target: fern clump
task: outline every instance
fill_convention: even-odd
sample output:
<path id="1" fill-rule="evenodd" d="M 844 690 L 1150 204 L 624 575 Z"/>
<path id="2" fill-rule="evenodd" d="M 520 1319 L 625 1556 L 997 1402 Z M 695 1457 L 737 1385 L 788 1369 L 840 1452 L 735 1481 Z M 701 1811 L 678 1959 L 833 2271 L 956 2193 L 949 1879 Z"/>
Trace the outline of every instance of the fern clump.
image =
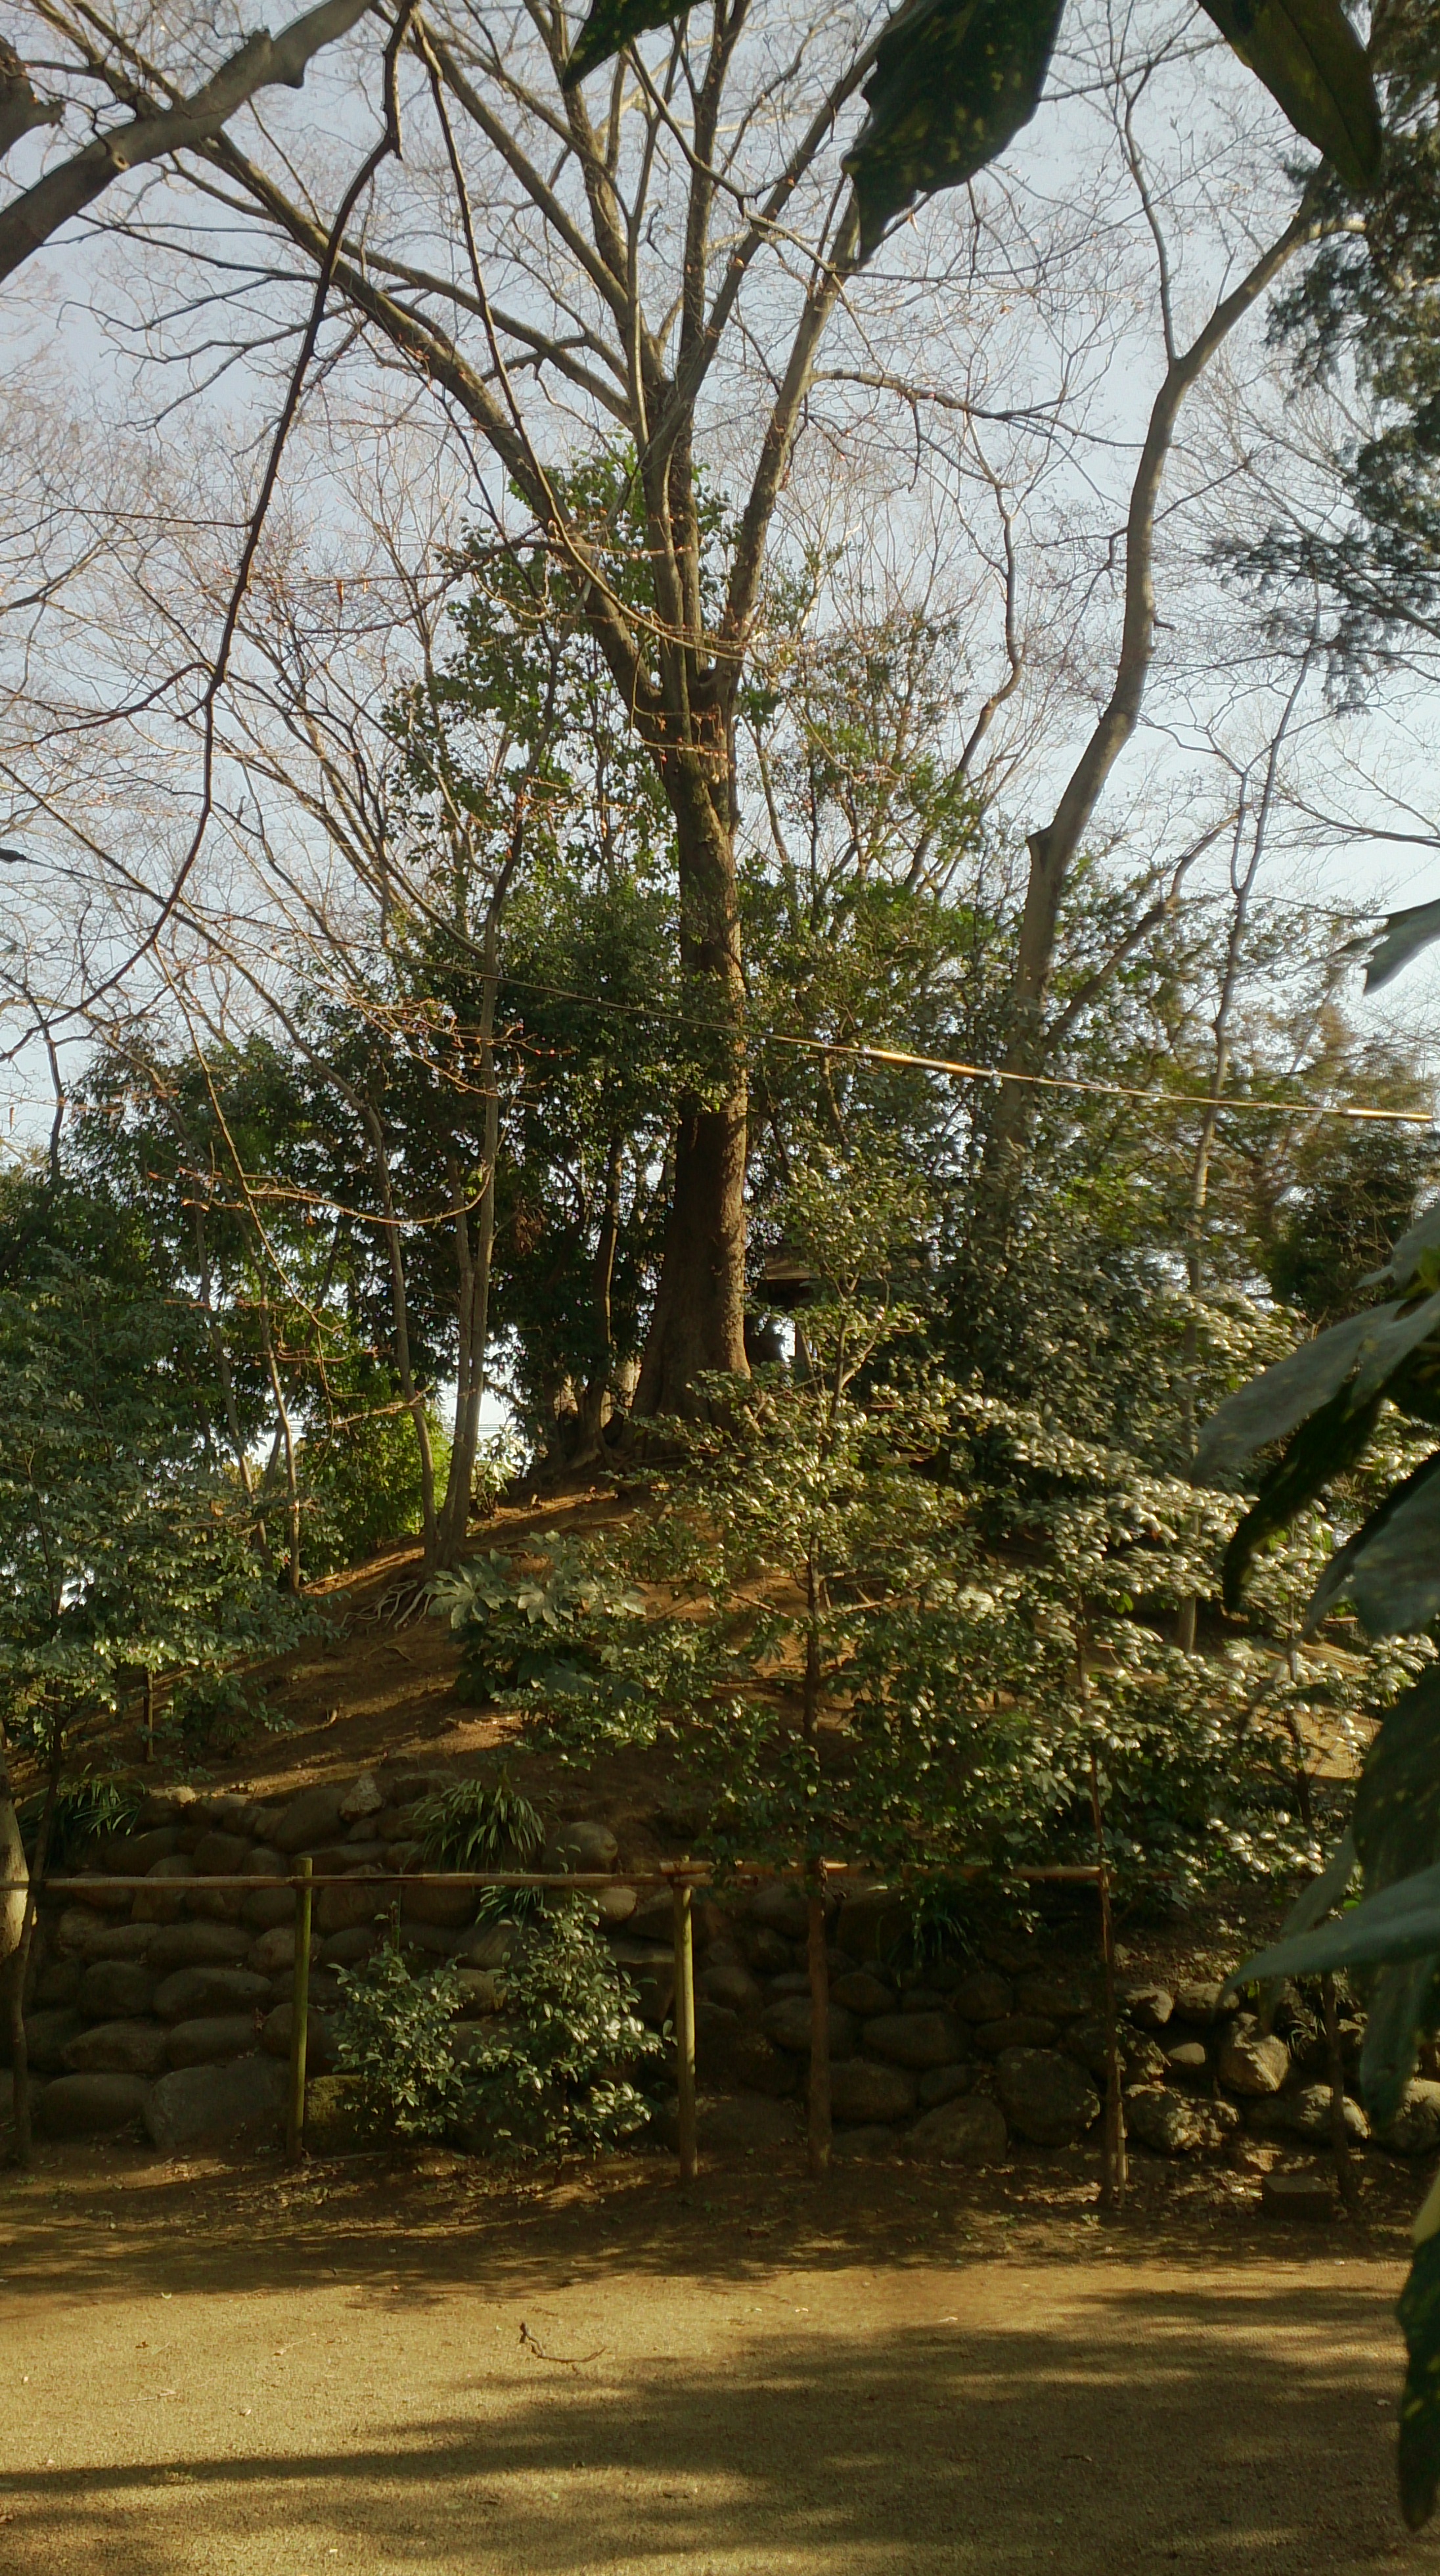
<path id="1" fill-rule="evenodd" d="M 544 1847 L 544 1826 L 538 1810 L 515 1786 L 506 1770 L 496 1776 L 457 1782 L 425 1798 L 415 1809 L 414 1828 L 425 1861 L 435 1869 L 474 1870 L 533 1867 Z"/>

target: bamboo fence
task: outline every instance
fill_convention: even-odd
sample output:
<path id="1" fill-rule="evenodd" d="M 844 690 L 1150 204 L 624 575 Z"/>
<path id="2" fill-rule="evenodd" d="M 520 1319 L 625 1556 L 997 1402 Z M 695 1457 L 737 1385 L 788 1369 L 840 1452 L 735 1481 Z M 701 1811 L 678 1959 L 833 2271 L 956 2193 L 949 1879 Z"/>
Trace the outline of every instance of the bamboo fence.
<path id="1" fill-rule="evenodd" d="M 427 1887 L 536 1889 L 572 1893 L 665 1886 L 671 1890 L 678 2162 L 681 2186 L 692 2184 L 698 2174 L 693 1919 L 693 1895 L 721 1874 L 716 1864 L 687 1857 L 646 1870 L 619 1872 L 434 1871 L 316 1872 L 307 1858 L 291 1873 L 149 1877 L 94 1873 L 46 1876 L 43 1892 L 81 1897 L 102 1889 L 180 1896 L 191 1892 L 293 1890 L 297 1904 L 287 2111 L 287 2156 L 294 2162 L 304 2157 L 310 1971 L 314 1893 L 326 1887 L 361 1884 L 376 1890 Z M 810 2171 L 818 2180 L 828 2169 L 830 2158 L 830 2088 L 826 1914 L 829 1889 L 858 1880 L 868 1889 L 876 1885 L 875 1872 L 861 1864 L 813 1861 L 786 1871 L 762 1864 L 726 1864 L 723 1875 L 726 1884 L 798 1879 L 807 1898 L 807 1957 L 812 2015 L 808 2112 Z M 1002 1874 L 1020 1882 L 1096 1886 L 1100 1895 L 1100 1947 L 1104 1970 L 1107 2067 L 1102 2194 L 1110 2207 L 1123 2203 L 1126 2174 L 1119 2072 L 1115 1967 L 1108 1873 L 1103 1863 L 1017 1866 Z M 995 1876 L 989 1864 L 956 1864 L 937 1874 L 949 1879 Z M 29 1887 L 29 1881 L 2 1880 L 0 1894 Z"/>

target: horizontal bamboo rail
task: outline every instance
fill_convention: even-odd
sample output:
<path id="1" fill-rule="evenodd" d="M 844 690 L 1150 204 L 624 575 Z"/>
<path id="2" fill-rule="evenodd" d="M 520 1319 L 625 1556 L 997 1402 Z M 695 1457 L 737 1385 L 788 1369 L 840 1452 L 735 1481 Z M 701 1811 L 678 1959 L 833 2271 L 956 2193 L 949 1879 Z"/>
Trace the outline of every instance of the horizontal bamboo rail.
<path id="1" fill-rule="evenodd" d="M 312 1907 L 315 1890 L 358 1885 L 379 1892 L 433 1887 L 541 1889 L 574 1892 L 653 1887 L 671 1891 L 678 2099 L 678 2158 L 682 2185 L 693 2183 L 698 2171 L 692 1901 L 694 1890 L 714 1883 L 718 1865 L 687 1858 L 646 1871 L 574 1873 L 386 1870 L 363 1864 L 353 1871 L 315 1873 L 308 1858 L 292 1873 L 137 1876 L 95 1873 L 41 1878 L 33 1894 L 85 1896 L 104 1889 L 166 1897 L 198 1892 L 288 1890 L 296 1895 L 296 1950 L 293 1970 L 286 2148 L 292 2163 L 303 2158 L 308 2038 Z M 807 1887 L 811 1916 L 809 1955 L 816 2026 L 824 2033 L 827 2015 L 817 1981 L 823 1973 L 824 1945 L 816 1940 L 817 1892 L 824 1885 L 855 1882 L 878 1893 L 897 1893 L 864 1864 L 813 1862 L 785 1869 L 758 1863 L 733 1863 L 723 1875 L 734 1880 L 796 1880 Z M 1092 1865 L 1022 1865 L 1002 1873 L 987 1863 L 964 1863 L 920 1874 L 925 1877 L 978 1878 L 999 1874 L 1027 1882 L 1104 1885 L 1103 1871 Z M 822 2078 L 826 2151 L 817 2169 L 813 2136 L 816 2113 L 812 2103 L 812 2172 L 828 2169 L 828 2048 Z M 29 1880 L 0 1880 L 0 1893 L 30 1890 Z"/>
<path id="2" fill-rule="evenodd" d="M 306 1884 L 319 1888 L 361 1881 L 368 1886 L 424 1887 L 428 1886 L 546 1888 L 569 1891 L 648 1886 L 671 1888 L 678 1882 L 695 1886 L 713 1884 L 720 1864 L 677 1862 L 649 1871 L 574 1873 L 424 1871 L 363 1867 L 347 1872 L 234 1875 L 226 1874 L 154 1877 L 96 1873 L 46 1877 L 38 1884 L 48 1893 L 85 1893 L 104 1888 L 155 1893 L 231 1890 L 297 1889 Z M 1093 1865 L 1024 1865 L 1005 1870 L 988 1863 L 968 1863 L 939 1868 L 924 1875 L 944 1878 L 1002 1876 L 1027 1882 L 1097 1884 L 1099 1873 Z M 876 1893 L 902 1893 L 907 1882 L 891 1885 L 863 1864 L 823 1863 L 827 1885 L 856 1878 Z M 757 1862 L 726 1866 L 721 1877 L 738 1881 L 804 1879 L 805 1870 L 773 1868 Z M 28 1879 L 0 1879 L 0 1893 L 26 1890 Z"/>

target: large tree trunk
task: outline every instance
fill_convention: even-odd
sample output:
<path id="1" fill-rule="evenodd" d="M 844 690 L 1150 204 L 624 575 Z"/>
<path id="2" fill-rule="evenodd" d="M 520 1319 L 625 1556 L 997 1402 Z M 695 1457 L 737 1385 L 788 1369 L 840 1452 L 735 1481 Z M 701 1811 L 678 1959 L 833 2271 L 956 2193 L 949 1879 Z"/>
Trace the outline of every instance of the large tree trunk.
<path id="1" fill-rule="evenodd" d="M 458 1355 L 456 1415 L 444 1501 L 437 1520 L 433 1561 L 427 1558 L 427 1568 L 452 1568 L 458 1563 L 467 1539 L 478 1446 L 488 1344 L 489 1299 L 495 1228 L 495 1179 L 498 1148 L 498 1107 L 491 1070 L 485 1129 L 485 1180 L 472 1236 L 459 1166 L 450 1158 L 450 1181 L 456 1204 Z"/>
<path id="2" fill-rule="evenodd" d="M 691 1111 L 676 1137 L 674 1190 L 667 1224 L 661 1276 L 634 1407 L 637 1415 L 696 1412 L 695 1378 L 708 1370 L 748 1375 L 744 1344 L 746 1101 L 743 1082 L 721 1108 Z"/>
<path id="3" fill-rule="evenodd" d="M 575 1465 L 589 1464 L 599 1454 L 614 1371 L 614 1352 L 612 1296 L 615 1260 L 619 1241 L 624 1139 L 618 1132 L 609 1138 L 606 1155 L 605 1184 L 600 1226 L 592 1269 L 593 1309 L 597 1355 L 582 1395 L 580 1433 Z"/>
<path id="4" fill-rule="evenodd" d="M 693 1381 L 706 1371 L 748 1376 L 744 1337 L 748 1097 L 745 1054 L 744 991 L 733 829 L 733 771 L 728 729 L 717 724 L 701 748 L 663 757 L 659 764 L 675 818 L 681 909 L 681 958 L 698 1040 L 715 1045 L 720 1097 L 686 1104 L 675 1140 L 673 1186 L 659 1284 L 633 1409 L 638 1416 L 703 1410 Z"/>

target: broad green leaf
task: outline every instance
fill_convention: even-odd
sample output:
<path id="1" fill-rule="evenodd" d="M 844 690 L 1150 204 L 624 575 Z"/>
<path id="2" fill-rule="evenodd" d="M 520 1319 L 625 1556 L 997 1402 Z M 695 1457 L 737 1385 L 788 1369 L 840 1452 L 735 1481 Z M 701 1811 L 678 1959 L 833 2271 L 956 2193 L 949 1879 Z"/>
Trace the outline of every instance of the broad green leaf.
<path id="1" fill-rule="evenodd" d="M 1307 1934 L 1278 1941 L 1244 1961 L 1228 1980 L 1228 1991 L 1277 1978 L 1315 1975 L 1345 1968 L 1364 1968 L 1432 1958 L 1440 1948 L 1440 1866 L 1434 1866 L 1380 1893 Z"/>
<path id="2" fill-rule="evenodd" d="M 1380 990 L 1416 955 L 1440 936 L 1440 900 L 1430 902 L 1389 915 L 1378 945 L 1370 957 L 1365 980 L 1365 991 Z"/>
<path id="3" fill-rule="evenodd" d="M 1315 1928 L 1343 1901 L 1357 1865 L 1357 1855 L 1352 1831 L 1348 1828 L 1325 1868 L 1303 1891 L 1285 1918 L 1280 1938 L 1295 1938 Z"/>
<path id="4" fill-rule="evenodd" d="M 1372 2121 L 1382 2127 L 1397 2116 L 1415 2066 L 1419 2041 L 1430 2026 L 1433 2015 L 1433 1992 L 1440 1951 L 1440 1941 L 1432 1952 L 1384 1965 L 1368 1996 L 1359 2077 L 1361 2098 Z"/>
<path id="5" fill-rule="evenodd" d="M 1344 1386 L 1325 1406 L 1305 1420 L 1291 1440 L 1281 1461 L 1264 1479 L 1254 1504 L 1238 1525 L 1227 1548 L 1223 1568 L 1223 1600 L 1228 1611 L 1239 1608 L 1246 1572 L 1256 1549 L 1355 1463 L 1367 1444 L 1381 1402 L 1378 1393 L 1357 1404 L 1353 1386 Z"/>
<path id="6" fill-rule="evenodd" d="M 1380 111 L 1365 51 L 1337 0 L 1201 0 L 1207 14 L 1280 105 L 1296 131 L 1326 155 L 1348 187 L 1363 192 L 1373 183 L 1379 167 L 1382 137 Z"/>
<path id="7" fill-rule="evenodd" d="M 1430 1293 L 1440 1286 L 1440 1202 L 1428 1209 L 1398 1241 L 1383 1265 L 1360 1280 L 1361 1287 L 1392 1285 L 1397 1297 L 1402 1299 L 1417 1292 Z"/>
<path id="8" fill-rule="evenodd" d="M 965 182 L 1000 154 L 1037 108 L 1065 0 L 910 0 L 887 28 L 864 92 L 870 113 L 844 164 L 854 181 L 860 217 L 862 258 L 875 248 L 889 222 L 921 197 Z"/>
<path id="9" fill-rule="evenodd" d="M 688 13 L 684 7 L 657 5 L 655 0 L 595 0 L 568 60 L 563 76 L 566 87 L 575 85 L 636 38 Z"/>
<path id="10" fill-rule="evenodd" d="M 1440 1610 L 1440 1452 L 1436 1452 L 1390 1494 L 1333 1559 L 1317 1586 L 1306 1612 L 1305 1629 L 1308 1634 L 1338 1600 L 1348 1599 L 1372 1637 L 1425 1629 Z"/>
<path id="11" fill-rule="evenodd" d="M 1401 2403 L 1398 2471 L 1401 2507 L 1406 2524 L 1414 2531 L 1430 2518 L 1440 2480 L 1440 2234 L 1432 2234 L 1416 2249 L 1397 2312 L 1407 2346 L 1408 2364 Z"/>
<path id="12" fill-rule="evenodd" d="M 1258 1449 L 1289 1434 L 1344 1387 L 1377 1329 L 1400 1312 L 1393 1303 L 1354 1314 L 1307 1342 L 1224 1401 L 1201 1432 L 1194 1474 L 1199 1483 L 1233 1471 Z"/>
<path id="13" fill-rule="evenodd" d="M 1352 1830 L 1372 1902 L 1378 1902 L 1440 1862 L 1440 1665 L 1431 1665 L 1399 1699 L 1386 1718 L 1367 1755 L 1352 1817 Z"/>
<path id="14" fill-rule="evenodd" d="M 1440 1294 L 1434 1294 L 1398 1313 L 1382 1307 L 1370 1311 L 1376 1324 L 1360 1350 L 1352 1394 L 1357 1403 L 1384 1389 L 1410 1355 L 1440 1332 Z"/>
<path id="15" fill-rule="evenodd" d="M 1279 1937 L 1282 1942 L 1295 1939 L 1317 1927 L 1345 1898 L 1358 1861 L 1352 1834 L 1348 1828 L 1325 1868 L 1304 1890 L 1286 1915 Z M 1283 1980 L 1273 1980 L 1267 1988 L 1273 2000 Z"/>

